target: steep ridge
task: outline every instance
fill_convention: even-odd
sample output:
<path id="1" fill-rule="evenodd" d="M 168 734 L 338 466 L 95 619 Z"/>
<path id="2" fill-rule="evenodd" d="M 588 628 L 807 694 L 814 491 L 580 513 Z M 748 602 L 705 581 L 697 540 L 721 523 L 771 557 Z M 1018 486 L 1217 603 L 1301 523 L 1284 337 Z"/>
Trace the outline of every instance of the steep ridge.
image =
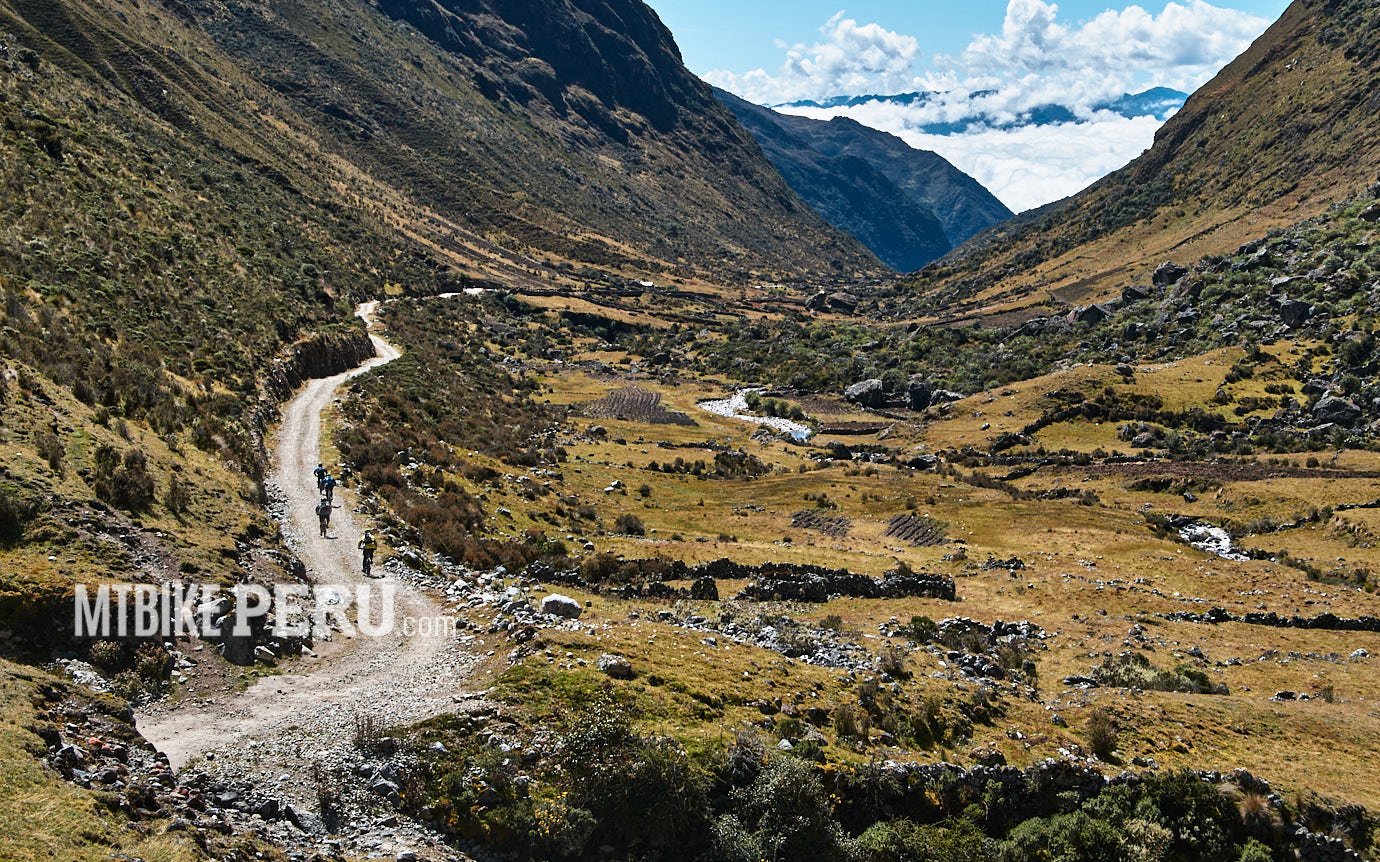
<path id="1" fill-rule="evenodd" d="M 1379 63 L 1375 35 L 1380 23 L 1380 8 L 1358 0 L 1297 0 L 1256 43 L 1189 99 L 1187 105 L 1158 132 L 1154 146 L 1138 159 L 1075 196 L 1021 216 L 978 237 L 909 284 L 896 310 L 903 314 L 923 313 L 956 320 L 974 317 L 1014 321 L 1093 300 L 1128 283 L 1148 281 L 1151 269 L 1167 258 L 1185 262 L 1229 250 L 1272 229 L 1315 215 L 1374 179 L 1380 158 L 1374 131 Z"/>
<path id="2" fill-rule="evenodd" d="M 817 148 L 822 128 L 833 124 L 788 117 L 749 103 L 721 90 L 715 93 L 755 137 L 765 153 L 795 191 L 830 223 L 858 238 L 884 262 L 900 271 L 914 270 L 946 253 L 952 246 L 934 210 L 912 198 L 863 156 L 840 152 L 826 153 Z"/>
<path id="3" fill-rule="evenodd" d="M 857 157 L 866 161 L 892 182 L 910 199 L 929 209 L 940 222 L 949 243 L 956 247 L 978 233 L 1011 217 L 1011 210 L 975 179 L 960 170 L 936 153 L 912 147 L 896 136 L 870 128 L 848 118 L 836 118 L 826 123 L 790 115 L 778 115 L 786 129 L 805 135 L 816 150 L 830 157 Z"/>
<path id="4" fill-rule="evenodd" d="M 540 251 L 595 265 L 696 270 L 786 277 L 875 270 L 875 262 L 853 240 L 832 230 L 795 196 L 705 86 L 686 70 L 669 32 L 640 0 L 492 3 L 333 0 L 247 4 L 199 0 L 191 5 L 198 23 L 227 55 L 289 101 L 334 152 L 398 189 L 416 203 L 506 249 L 538 256 Z"/>

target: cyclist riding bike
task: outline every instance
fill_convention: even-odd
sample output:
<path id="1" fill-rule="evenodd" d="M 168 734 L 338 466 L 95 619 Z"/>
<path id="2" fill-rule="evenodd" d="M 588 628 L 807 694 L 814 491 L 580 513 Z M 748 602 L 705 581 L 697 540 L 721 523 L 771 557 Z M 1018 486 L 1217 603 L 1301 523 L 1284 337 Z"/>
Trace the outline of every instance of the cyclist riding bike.
<path id="1" fill-rule="evenodd" d="M 332 510 L 330 503 L 323 498 L 318 504 L 315 510 L 319 520 L 321 537 L 326 537 Z"/>
<path id="2" fill-rule="evenodd" d="M 358 548 L 362 551 L 362 561 L 363 571 L 365 575 L 369 575 L 371 570 L 373 558 L 377 544 L 370 531 L 366 530 L 362 538 L 358 544 Z"/>
<path id="3" fill-rule="evenodd" d="M 325 501 L 329 504 L 333 502 L 333 493 L 337 483 L 336 479 L 328 474 L 323 481 L 322 486 L 322 490 Z"/>
<path id="4" fill-rule="evenodd" d="M 319 463 L 313 472 L 316 479 L 318 490 L 323 490 L 328 473 L 323 464 Z"/>

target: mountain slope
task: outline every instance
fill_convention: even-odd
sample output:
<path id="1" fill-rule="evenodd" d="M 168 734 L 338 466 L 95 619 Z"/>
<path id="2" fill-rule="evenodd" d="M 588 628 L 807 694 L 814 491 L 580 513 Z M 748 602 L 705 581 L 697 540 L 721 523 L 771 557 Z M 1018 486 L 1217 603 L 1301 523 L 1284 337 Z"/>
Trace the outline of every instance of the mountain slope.
<path id="1" fill-rule="evenodd" d="M 517 251 L 540 250 L 594 264 L 653 267 L 658 262 L 738 275 L 822 275 L 870 270 L 876 265 L 856 243 L 829 228 L 793 194 L 706 86 L 686 70 L 668 31 L 640 0 L 564 0 L 555 3 L 322 0 L 252 4 L 194 0 L 195 19 L 226 54 L 288 100 L 337 154 L 403 191 L 416 202 L 483 234 L 486 240 Z"/>
<path id="2" fill-rule="evenodd" d="M 788 129 L 787 118 L 717 90 L 719 97 L 748 129 L 791 187 L 831 224 L 854 235 L 886 264 L 900 271 L 912 271 L 943 255 L 952 247 L 939 220 L 931 210 L 913 200 L 864 158 L 845 154 L 827 154 L 816 148 L 812 128 Z M 829 124 L 807 121 L 817 127 Z"/>
<path id="3" fill-rule="evenodd" d="M 961 171 L 936 153 L 912 147 L 894 135 L 876 130 L 846 118 L 836 118 L 826 123 L 788 115 L 783 117 L 785 128 L 803 132 L 808 129 L 812 145 L 821 152 L 833 156 L 855 156 L 865 160 L 894 183 L 911 199 L 931 210 L 943 225 L 946 237 L 952 245 L 958 246 L 974 235 L 1011 217 L 1011 211 L 976 179 Z"/>
<path id="4" fill-rule="evenodd" d="M 1297 0 L 1254 45 L 1190 98 L 1185 107 L 1158 132 L 1154 146 L 1138 159 L 1075 196 L 1021 216 L 978 237 L 910 284 L 896 310 L 959 319 L 974 316 L 1017 320 L 1095 299 L 1130 282 L 1148 282 L 1151 269 L 1167 258 L 1185 262 L 1229 250 L 1272 229 L 1316 214 L 1374 179 L 1380 158 L 1375 129 L 1380 87 L 1380 53 L 1375 35 L 1380 23 L 1380 9 L 1360 0 Z"/>
<path id="5" fill-rule="evenodd" d="M 1010 211 L 978 183 L 936 154 L 911 148 L 900 139 L 844 118 L 826 122 L 783 114 L 750 103 L 718 89 L 715 94 L 753 135 L 793 189 L 834 225 L 851 233 L 893 268 L 908 272 L 933 260 L 972 235 L 1010 216 Z"/>

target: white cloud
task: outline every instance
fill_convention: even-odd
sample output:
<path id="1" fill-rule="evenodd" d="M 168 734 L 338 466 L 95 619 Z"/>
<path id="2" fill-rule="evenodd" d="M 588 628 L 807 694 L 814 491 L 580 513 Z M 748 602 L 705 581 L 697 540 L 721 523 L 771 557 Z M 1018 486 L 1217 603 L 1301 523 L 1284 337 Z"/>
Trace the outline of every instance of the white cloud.
<path id="1" fill-rule="evenodd" d="M 819 28 L 824 40 L 812 44 L 780 45 L 787 50 L 786 60 L 775 75 L 759 69 L 740 74 L 722 70 L 711 71 L 704 76 L 710 83 L 759 103 L 776 103 L 846 93 L 879 92 L 893 93 L 905 90 L 915 79 L 915 66 L 920 57 L 920 47 L 917 38 L 886 29 L 876 23 L 860 24 L 841 11 Z"/>
<path id="2" fill-rule="evenodd" d="M 896 134 L 914 146 L 935 151 L 983 183 L 1015 211 L 1027 209 L 1069 195 L 1128 162 L 1150 145 L 1160 122 L 1150 117 L 1129 120 L 1096 111 L 1094 105 L 1127 93 L 1162 85 L 1191 93 L 1248 46 L 1270 24 L 1266 19 L 1199 0 L 1174 0 L 1156 15 L 1137 5 L 1107 10 L 1083 22 L 1062 22 L 1057 4 L 1043 0 L 1009 0 L 1000 33 L 976 35 L 958 56 L 934 56 L 923 71 L 918 39 L 836 15 L 821 28 L 822 42 L 788 47 L 786 61 L 775 73 L 760 69 L 741 74 L 715 70 L 704 77 L 713 83 L 763 105 L 857 94 L 927 91 L 937 95 L 919 106 L 874 102 L 847 109 L 790 111 L 825 118 L 844 114 L 866 125 Z M 926 134 L 922 126 L 985 117 L 993 126 L 1013 123 L 1032 108 L 1053 103 L 1071 109 L 1081 122 L 1006 130 L 978 127 L 948 137 Z"/>
<path id="3" fill-rule="evenodd" d="M 712 83 L 762 105 L 870 93 L 888 94 L 913 90 L 947 90 L 959 93 L 998 88 L 1003 104 L 1013 112 L 1057 100 L 1060 104 L 1086 109 L 1096 102 L 1138 88 L 1165 86 L 1192 91 L 1248 46 L 1270 23 L 1264 18 L 1197 0 L 1169 2 L 1157 16 L 1136 5 L 1107 10 L 1089 20 L 1071 24 L 1060 21 L 1058 5 L 1044 0 L 1009 0 L 1000 34 L 978 34 L 958 56 L 935 55 L 927 69 L 918 67 L 922 57 L 919 40 L 872 23 L 861 24 L 839 11 L 820 28 L 822 40 L 812 44 L 780 45 L 786 52 L 785 62 L 774 73 L 761 68 L 742 73 L 715 69 L 704 76 Z"/>
<path id="4" fill-rule="evenodd" d="M 1110 9 L 1081 24 L 1072 27 L 1058 22 L 1058 5 L 1040 0 L 1010 0 L 1001 33 L 976 36 L 958 57 L 936 57 L 936 64 L 951 68 L 964 77 L 1039 84 L 1030 92 L 1057 90 L 1082 107 L 1137 87 L 1166 86 L 1187 90 L 1195 89 L 1241 52 L 1265 29 L 1269 21 L 1245 12 L 1217 7 L 1201 0 L 1168 3 L 1158 16 L 1135 4 L 1119 11 Z"/>
<path id="5" fill-rule="evenodd" d="M 901 137 L 916 148 L 935 151 L 983 184 L 1014 211 L 1019 212 L 1074 194 L 1109 173 L 1127 164 L 1150 146 L 1161 123 L 1153 117 L 1126 118 L 1105 113 L 1088 122 L 1050 126 L 1028 126 L 1009 131 L 983 130 L 948 136 L 936 136 L 913 132 L 901 133 Z"/>
<path id="6" fill-rule="evenodd" d="M 818 109 L 789 109 L 789 113 L 820 119 L 843 116 L 896 135 L 915 148 L 934 151 L 980 182 L 1016 213 L 1074 194 L 1101 177 L 1127 164 L 1150 146 L 1161 123 L 1153 117 L 1126 118 L 1107 112 L 1094 113 L 1084 122 L 999 129 L 979 127 L 960 134 L 942 135 L 927 134 L 919 127 L 935 121 L 931 107 L 920 108 L 881 102 L 873 102 L 850 108 Z"/>

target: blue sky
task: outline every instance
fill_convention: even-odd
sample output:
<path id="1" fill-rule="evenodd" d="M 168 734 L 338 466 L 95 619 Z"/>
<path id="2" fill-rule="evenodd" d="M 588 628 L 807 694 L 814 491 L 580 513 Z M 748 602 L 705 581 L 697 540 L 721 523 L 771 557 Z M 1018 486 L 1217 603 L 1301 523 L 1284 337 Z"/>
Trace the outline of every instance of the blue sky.
<path id="1" fill-rule="evenodd" d="M 727 0 L 647 0 L 675 36 L 688 67 L 701 76 L 715 69 L 742 73 L 754 68 L 770 68 L 782 62 L 778 42 L 793 44 L 813 41 L 819 36 L 819 27 L 840 11 L 860 21 L 875 22 L 891 30 L 917 37 L 923 53 L 959 54 L 975 34 L 1000 32 L 1007 5 L 1006 0 L 966 0 L 956 3 L 927 0 Z M 1277 19 L 1288 5 L 1288 0 L 1218 0 L 1214 6 L 1239 10 L 1272 20 Z M 1058 4 L 1061 17 L 1084 21 L 1108 9 L 1121 9 L 1131 4 L 1110 3 L 1105 0 L 1067 0 Z M 1144 2 L 1139 4 L 1154 14 L 1162 11 L 1166 2 Z"/>
<path id="2" fill-rule="evenodd" d="M 1208 81 L 1281 16 L 1289 0 L 1158 0 L 1135 6 L 1098 0 L 963 0 L 955 4 L 919 0 L 791 0 L 648 0 L 677 38 L 689 68 L 709 82 L 759 104 L 774 105 L 833 97 L 923 91 L 939 95 L 917 106 L 880 103 L 825 109 L 802 107 L 784 109 L 823 120 L 842 115 L 896 135 L 915 147 L 935 151 L 984 184 L 1016 212 L 1067 196 L 1136 157 L 1151 144 L 1161 121 L 1153 117 L 1120 117 L 1098 108 L 1121 95 L 1161 86 L 1190 93 Z M 1071 109 L 1077 121 L 1035 128 L 1022 120 L 1032 109 L 1053 103 Z M 959 134 L 932 135 L 925 129 L 983 118 Z"/>

